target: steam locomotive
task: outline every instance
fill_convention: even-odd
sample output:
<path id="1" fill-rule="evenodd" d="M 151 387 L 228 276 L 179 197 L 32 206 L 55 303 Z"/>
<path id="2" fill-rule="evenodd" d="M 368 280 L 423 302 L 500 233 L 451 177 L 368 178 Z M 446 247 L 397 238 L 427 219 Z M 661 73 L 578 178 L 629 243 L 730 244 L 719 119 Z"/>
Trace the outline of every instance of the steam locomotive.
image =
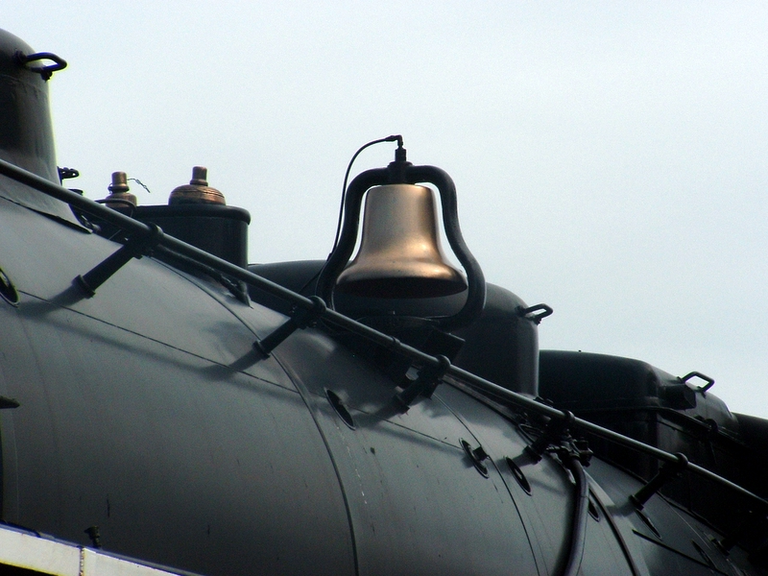
<path id="1" fill-rule="evenodd" d="M 124 173 L 115 172 L 108 196 L 95 202 L 61 184 L 76 172 L 56 166 L 46 82 L 67 63 L 53 53 L 37 53 L 10 33 L 0 32 L 0 423 L 1 477 L 0 573 L 6 574 L 288 574 L 727 575 L 768 574 L 767 471 L 768 421 L 733 413 L 711 391 L 714 380 L 696 371 L 678 378 L 642 361 L 590 353 L 538 350 L 537 328 L 551 310 L 546 304 L 529 305 L 506 289 L 488 284 L 460 233 L 454 183 L 442 169 L 409 163 L 400 135 L 381 139 L 396 149 L 391 165 L 358 174 L 346 188 L 342 226 L 328 260 L 249 265 L 247 255 L 248 211 L 228 205 L 201 167 L 160 206 L 138 206 Z M 461 268 L 452 265 L 440 248 L 438 201 L 445 236 Z"/>

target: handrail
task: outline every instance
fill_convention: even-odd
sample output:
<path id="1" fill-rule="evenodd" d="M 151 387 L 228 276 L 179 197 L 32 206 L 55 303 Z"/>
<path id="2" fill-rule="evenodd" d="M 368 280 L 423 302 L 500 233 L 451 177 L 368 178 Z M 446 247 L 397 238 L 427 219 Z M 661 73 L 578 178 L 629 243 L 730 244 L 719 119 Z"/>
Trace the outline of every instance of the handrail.
<path id="1" fill-rule="evenodd" d="M 451 364 L 445 374 L 460 378 L 475 388 L 495 396 L 524 409 L 532 411 L 556 420 L 572 419 L 572 426 L 623 446 L 645 453 L 665 463 L 675 464 L 679 463 L 679 456 L 626 436 L 537 401 L 502 387 Z M 0 158 L 0 173 L 68 204 L 87 214 L 93 215 L 136 236 L 156 234 L 156 227 L 145 224 L 30 172 Z M 247 270 L 170 236 L 163 235 L 158 240 L 158 244 L 197 261 L 281 299 L 306 311 L 312 311 L 317 307 L 314 300 L 303 296 Z M 322 320 L 366 338 L 388 349 L 405 355 L 425 365 L 437 369 L 442 367 L 444 360 L 426 353 L 329 308 L 319 313 Z M 707 469 L 689 462 L 685 469 L 735 492 L 751 500 L 764 512 L 768 513 L 768 501 L 727 479 Z"/>

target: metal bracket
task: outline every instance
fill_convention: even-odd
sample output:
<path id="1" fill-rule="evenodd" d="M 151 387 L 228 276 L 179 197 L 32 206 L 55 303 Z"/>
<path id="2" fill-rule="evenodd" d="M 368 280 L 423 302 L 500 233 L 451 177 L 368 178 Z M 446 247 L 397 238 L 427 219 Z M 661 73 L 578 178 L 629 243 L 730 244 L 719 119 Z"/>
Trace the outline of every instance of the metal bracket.
<path id="1" fill-rule="evenodd" d="M 150 224 L 150 229 L 147 234 L 136 237 L 130 237 L 122 247 L 84 275 L 77 276 L 74 281 L 89 298 L 95 295 L 95 291 L 130 260 L 134 258 L 139 258 L 148 253 L 162 241 L 164 234 L 160 227 L 154 224 Z"/>
<path id="2" fill-rule="evenodd" d="M 703 397 L 706 396 L 706 392 L 716 384 L 714 379 L 701 373 L 697 371 L 692 371 L 686 375 L 677 379 L 686 384 L 689 379 L 694 377 L 698 377 L 708 383 L 703 386 L 699 386 L 696 391 L 701 393 Z"/>
<path id="3" fill-rule="evenodd" d="M 264 338 L 255 342 L 253 346 L 264 358 L 268 358 L 273 350 L 298 329 L 306 328 L 320 318 L 326 310 L 326 305 L 322 298 L 318 296 L 313 296 L 309 298 L 313 303 L 313 307 L 309 309 L 298 309 L 291 315 L 289 319 Z"/>
<path id="4" fill-rule="evenodd" d="M 41 75 L 42 79 L 45 81 L 49 80 L 54 72 L 66 68 L 67 64 L 65 60 L 53 53 L 36 53 L 27 55 L 20 51 L 16 51 L 15 56 L 18 62 L 30 71 Z M 53 64 L 37 66 L 29 66 L 30 63 L 42 60 L 51 60 Z"/>
<path id="5" fill-rule="evenodd" d="M 70 179 L 79 177 L 79 171 L 76 169 L 65 167 L 58 167 L 58 171 L 60 180 Z"/>
<path id="6" fill-rule="evenodd" d="M 668 482 L 677 477 L 688 466 L 689 462 L 686 456 L 681 453 L 675 453 L 676 461 L 668 461 L 664 463 L 658 473 L 637 492 L 628 498 L 638 509 L 642 509 L 647 501 L 660 489 Z"/>
<path id="7" fill-rule="evenodd" d="M 443 377 L 451 366 L 450 360 L 444 355 L 435 356 L 439 362 L 437 366 L 429 365 L 423 367 L 419 372 L 418 376 L 410 385 L 394 396 L 395 401 L 406 410 L 407 410 L 419 395 L 430 398 Z"/>
<path id="8" fill-rule="evenodd" d="M 560 444 L 564 436 L 576 418 L 573 413 L 569 411 L 565 411 L 563 418 L 551 419 L 547 425 L 542 435 L 537 438 L 532 444 L 525 447 L 524 452 L 535 462 L 539 462 L 546 451 L 552 444 Z"/>
<path id="9" fill-rule="evenodd" d="M 465 439 L 460 439 L 460 443 L 466 454 L 469 458 L 476 470 L 483 476 L 487 478 L 489 477 L 487 466 L 482 462 L 490 457 L 489 455 L 480 444 L 474 450 L 469 443 Z"/>
<path id="10" fill-rule="evenodd" d="M 529 320 L 533 321 L 536 325 L 540 324 L 542 319 L 553 314 L 553 309 L 546 304 L 542 303 L 526 308 L 518 307 L 517 310 L 520 316 Z M 533 314 L 538 311 L 538 314 Z"/>

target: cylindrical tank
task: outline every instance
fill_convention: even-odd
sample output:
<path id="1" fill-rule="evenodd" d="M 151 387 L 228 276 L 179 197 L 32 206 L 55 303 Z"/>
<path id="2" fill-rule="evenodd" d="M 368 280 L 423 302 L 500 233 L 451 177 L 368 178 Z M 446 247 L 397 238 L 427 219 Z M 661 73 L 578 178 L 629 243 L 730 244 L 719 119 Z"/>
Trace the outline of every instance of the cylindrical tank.
<path id="1" fill-rule="evenodd" d="M 4 31 L 0 31 L 0 113 L 0 157 L 53 182 L 59 182 L 55 153 L 48 99 L 48 87 L 41 74 L 32 70 L 36 66 L 24 64 L 23 59 L 34 53 L 33 49 L 17 37 Z"/>

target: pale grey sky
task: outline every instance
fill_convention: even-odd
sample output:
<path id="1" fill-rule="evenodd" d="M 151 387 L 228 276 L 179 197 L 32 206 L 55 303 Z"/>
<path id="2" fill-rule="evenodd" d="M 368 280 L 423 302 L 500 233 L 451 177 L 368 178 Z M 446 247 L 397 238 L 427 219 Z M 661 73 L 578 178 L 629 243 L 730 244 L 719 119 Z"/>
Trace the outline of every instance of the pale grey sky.
<path id="1" fill-rule="evenodd" d="M 762 290 L 767 283 L 768 149 L 768 6 L 758 2 L 332 2 L 188 2 L 28 0 L 0 19 L 0 25 L 40 51 L 52 51 L 69 61 L 69 69 L 55 74 L 51 86 L 59 164 L 81 170 L 78 185 L 93 199 L 105 196 L 111 172 L 122 170 L 146 183 L 152 194 L 133 187 L 143 204 L 164 203 L 173 187 L 188 182 L 193 164 L 209 167 L 209 183 L 252 214 L 250 260 L 262 262 L 325 257 L 332 244 L 344 169 L 353 152 L 367 141 L 395 133 L 403 134 L 411 162 L 441 166 L 456 180 L 464 236 L 490 281 L 507 287 L 530 304 L 546 302 L 556 311 L 540 325 L 540 346 L 631 356 L 681 376 L 695 369 L 716 378 L 715 392 L 734 410 L 768 417 L 768 302 Z M 392 146 L 379 146 L 362 154 L 353 173 L 390 162 Z"/>

